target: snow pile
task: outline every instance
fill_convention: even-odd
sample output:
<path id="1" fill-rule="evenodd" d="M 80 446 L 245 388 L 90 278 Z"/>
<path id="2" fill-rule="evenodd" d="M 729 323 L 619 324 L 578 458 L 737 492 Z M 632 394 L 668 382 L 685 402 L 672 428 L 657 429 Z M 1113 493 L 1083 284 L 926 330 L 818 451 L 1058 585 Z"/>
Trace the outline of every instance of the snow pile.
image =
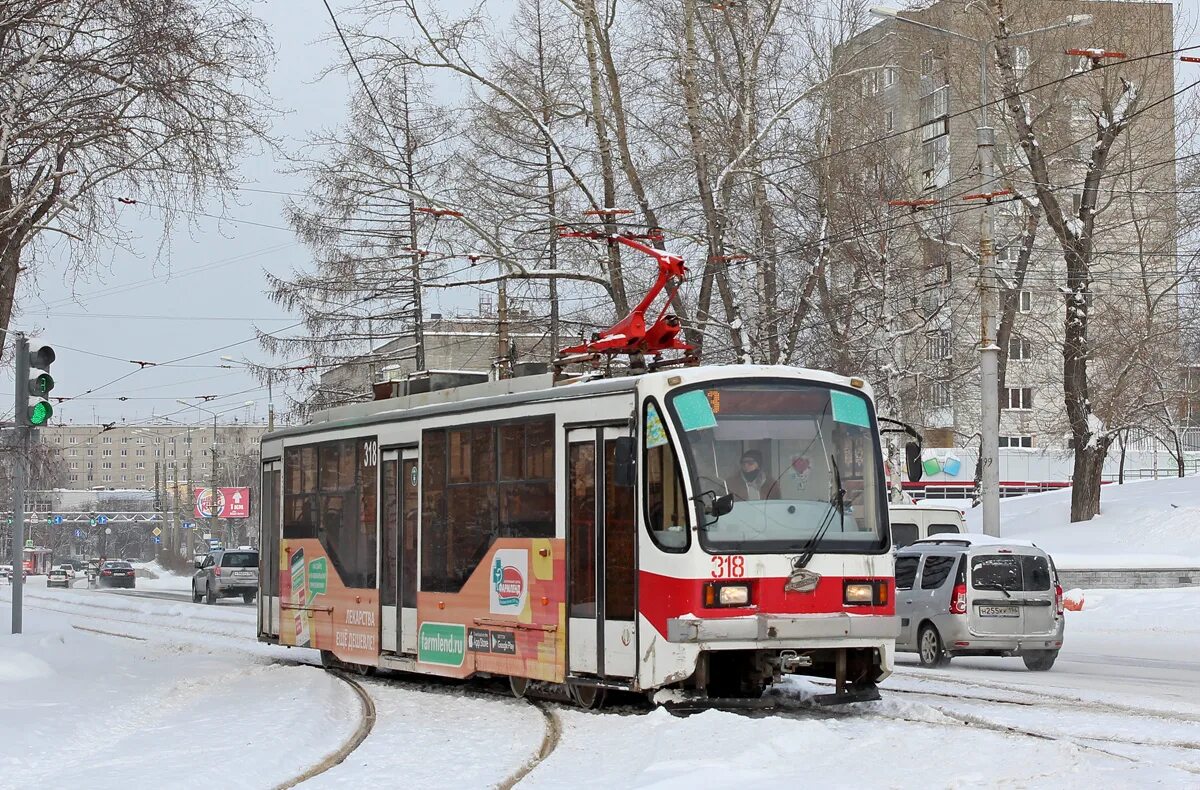
<path id="1" fill-rule="evenodd" d="M 1029 540 L 1051 553 L 1059 568 L 1147 568 L 1200 567 L 1200 476 L 1131 482 L 1124 485 L 1109 484 L 1102 487 L 1101 514 L 1088 522 L 1070 523 L 1070 489 L 1006 499 L 1001 502 L 1001 529 L 1003 537 Z M 976 508 L 967 513 L 968 531 L 981 532 L 982 509 Z"/>
<path id="2" fill-rule="evenodd" d="M 191 575 L 180 575 L 162 566 L 158 560 L 144 563 L 134 563 L 134 567 L 137 572 L 136 581 L 136 586 L 142 589 L 168 591 L 190 591 L 191 581 Z"/>

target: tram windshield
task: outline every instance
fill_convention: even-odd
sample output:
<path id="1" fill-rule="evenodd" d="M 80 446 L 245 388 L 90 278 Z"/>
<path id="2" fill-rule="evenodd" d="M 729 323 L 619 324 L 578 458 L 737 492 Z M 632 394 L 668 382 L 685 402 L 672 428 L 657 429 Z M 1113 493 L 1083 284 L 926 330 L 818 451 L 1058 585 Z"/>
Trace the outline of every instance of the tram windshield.
<path id="1" fill-rule="evenodd" d="M 869 403 L 863 394 L 810 384 L 747 381 L 733 382 L 679 392 L 670 397 L 671 411 L 680 430 L 698 501 L 701 545 L 709 551 L 746 553 L 789 551 L 852 552 L 881 550 L 887 546 L 880 488 L 880 446 Z M 729 495 L 733 509 L 719 515 L 713 514 L 713 500 Z"/>

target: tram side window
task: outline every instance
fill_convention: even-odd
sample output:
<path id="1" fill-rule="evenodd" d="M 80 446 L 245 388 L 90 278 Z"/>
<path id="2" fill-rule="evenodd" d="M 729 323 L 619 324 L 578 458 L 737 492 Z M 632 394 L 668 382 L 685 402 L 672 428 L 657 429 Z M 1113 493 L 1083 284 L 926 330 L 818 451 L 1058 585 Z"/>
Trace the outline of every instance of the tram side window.
<path id="1" fill-rule="evenodd" d="M 475 425 L 461 428 L 426 430 L 423 435 L 423 502 L 421 564 L 422 591 L 458 592 L 498 537 L 552 537 L 554 533 L 554 437 L 552 416 L 514 423 Z"/>
<path id="2" fill-rule="evenodd" d="M 334 565 L 344 585 L 351 588 L 368 588 L 376 586 L 376 515 L 377 481 L 375 459 L 377 451 L 367 453 L 367 446 L 377 441 L 373 439 L 343 440 L 299 448 L 288 448 L 285 453 L 286 476 L 284 538 L 317 538 Z"/>
<path id="3" fill-rule="evenodd" d="M 644 413 L 645 475 L 647 520 L 652 538 L 659 547 L 669 551 L 686 550 L 689 538 L 687 513 L 681 471 L 659 410 L 653 402 L 647 402 Z"/>

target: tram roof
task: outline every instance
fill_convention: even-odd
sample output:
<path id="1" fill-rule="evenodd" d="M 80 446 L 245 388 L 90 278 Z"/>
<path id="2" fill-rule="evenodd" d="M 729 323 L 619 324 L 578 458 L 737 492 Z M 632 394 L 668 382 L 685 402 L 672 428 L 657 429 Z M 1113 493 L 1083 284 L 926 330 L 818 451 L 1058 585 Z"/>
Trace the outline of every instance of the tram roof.
<path id="1" fill-rule="evenodd" d="M 757 365 L 703 365 L 644 374 L 555 384 L 552 374 L 533 375 L 467 385 L 331 408 L 314 413 L 310 422 L 303 425 L 278 429 L 264 436 L 263 441 L 366 425 L 466 411 L 476 411 L 550 401 L 579 399 L 635 390 L 640 383 L 666 385 L 668 378 L 679 377 L 668 386 L 681 386 L 706 381 L 746 378 L 782 378 L 848 386 L 851 378 L 824 371 L 787 366 Z M 859 387 L 869 398 L 873 395 L 868 383 Z"/>

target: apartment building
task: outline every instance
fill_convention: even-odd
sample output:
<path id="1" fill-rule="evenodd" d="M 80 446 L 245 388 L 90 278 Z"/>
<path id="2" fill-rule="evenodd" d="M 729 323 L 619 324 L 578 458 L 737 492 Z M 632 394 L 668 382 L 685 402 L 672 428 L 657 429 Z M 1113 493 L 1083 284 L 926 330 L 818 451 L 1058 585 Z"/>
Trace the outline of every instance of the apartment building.
<path id="1" fill-rule="evenodd" d="M 39 431 L 39 439 L 58 452 L 66 468 L 65 488 L 76 490 L 103 488 L 132 489 L 154 489 L 156 464 L 165 483 L 192 481 L 203 484 L 212 479 L 214 432 L 213 424 L 127 425 L 117 424 L 112 426 L 68 423 L 51 425 Z M 260 438 L 267 428 L 264 424 L 219 424 L 216 429 L 216 455 L 222 485 L 250 484 L 249 471 L 242 471 L 243 459 L 257 455 Z M 246 477 L 245 481 L 228 478 L 231 474 Z"/>
<path id="2" fill-rule="evenodd" d="M 981 201 L 969 197 L 980 192 L 976 128 L 981 122 L 981 53 L 985 53 L 990 91 L 989 123 L 995 130 L 995 172 L 1008 196 L 996 199 L 997 289 L 1006 296 L 1011 335 L 1002 350 L 1001 447 L 1066 449 L 1070 435 L 1062 400 L 1065 265 L 1060 242 L 1028 197 L 1035 192 L 1028 162 L 1017 139 L 994 53 L 962 37 L 984 41 L 994 34 L 984 6 L 943 0 L 902 16 L 959 34 L 953 36 L 893 18 L 882 21 L 835 49 L 827 190 L 835 249 L 829 265 L 843 269 L 847 291 L 880 281 L 868 305 L 859 305 L 866 326 L 851 357 L 873 375 L 882 410 L 923 428 L 928 446 L 963 446 L 979 431 L 980 269 L 978 259 Z M 1119 97 L 1122 77 L 1137 86 L 1137 119 L 1113 149 L 1094 241 L 1093 283 L 1085 308 L 1090 315 L 1089 339 L 1096 344 L 1095 376 L 1106 376 L 1104 355 L 1157 353 L 1172 344 L 1170 331 L 1134 346 L 1130 327 L 1139 322 L 1166 328 L 1177 319 L 1175 121 L 1172 5 L 1166 3 L 1013 1 L 1006 4 L 1021 106 L 1031 119 L 1050 158 L 1055 194 L 1068 216 L 1077 211 L 1105 98 Z M 1156 294 L 1153 314 L 1146 314 L 1137 301 L 1140 289 Z M 1068 54 L 1073 48 L 1122 53 L 1095 59 Z M 1019 270 L 1024 282 L 1013 288 Z"/>

